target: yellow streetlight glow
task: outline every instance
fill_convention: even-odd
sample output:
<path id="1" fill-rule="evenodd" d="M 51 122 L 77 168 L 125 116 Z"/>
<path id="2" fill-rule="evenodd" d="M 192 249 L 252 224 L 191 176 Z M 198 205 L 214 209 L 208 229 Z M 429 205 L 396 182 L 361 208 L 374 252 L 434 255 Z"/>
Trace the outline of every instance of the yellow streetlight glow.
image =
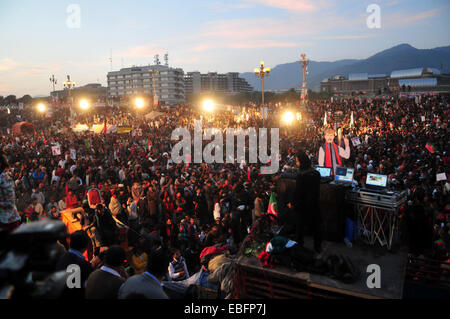
<path id="1" fill-rule="evenodd" d="M 144 100 L 141 98 L 137 98 L 136 97 L 135 102 L 136 107 L 140 109 L 144 107 Z"/>
<path id="2" fill-rule="evenodd" d="M 289 111 L 287 111 L 283 114 L 282 119 L 284 123 L 289 125 L 293 122 L 294 118 L 295 118 L 293 113 Z"/>
<path id="3" fill-rule="evenodd" d="M 263 65 L 264 65 L 264 61 L 260 61 L 260 64 Z"/>
<path id="4" fill-rule="evenodd" d="M 260 69 L 259 68 L 255 68 L 254 70 L 254 74 L 255 73 L 259 74 L 260 73 Z"/>
<path id="5" fill-rule="evenodd" d="M 214 102 L 211 100 L 205 100 L 203 103 L 203 109 L 208 112 L 213 112 L 215 107 Z"/>
<path id="6" fill-rule="evenodd" d="M 89 107 L 89 102 L 85 99 L 84 99 L 80 101 L 80 106 L 83 110 L 87 110 Z"/>
<path id="7" fill-rule="evenodd" d="M 46 111 L 46 106 L 42 103 L 41 103 L 37 105 L 37 109 L 40 113 L 41 111 L 41 113 Z"/>

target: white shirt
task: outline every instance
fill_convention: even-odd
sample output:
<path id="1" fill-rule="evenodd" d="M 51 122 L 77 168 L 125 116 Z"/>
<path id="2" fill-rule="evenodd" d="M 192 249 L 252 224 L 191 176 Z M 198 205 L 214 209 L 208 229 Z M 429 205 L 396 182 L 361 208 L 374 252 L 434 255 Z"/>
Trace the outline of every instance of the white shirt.
<path id="1" fill-rule="evenodd" d="M 99 269 L 103 271 L 104 271 L 121 278 L 121 275 L 115 270 L 111 268 L 106 266 L 103 266 Z"/>

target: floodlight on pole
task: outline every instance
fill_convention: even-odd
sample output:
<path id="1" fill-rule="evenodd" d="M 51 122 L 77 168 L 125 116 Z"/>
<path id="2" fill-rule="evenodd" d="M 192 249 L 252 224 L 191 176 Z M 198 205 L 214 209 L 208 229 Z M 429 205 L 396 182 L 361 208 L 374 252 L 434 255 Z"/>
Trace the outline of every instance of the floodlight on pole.
<path id="1" fill-rule="evenodd" d="M 89 103 L 86 99 L 82 99 L 80 102 L 80 105 L 81 109 L 86 110 L 90 107 Z"/>
<path id="2" fill-rule="evenodd" d="M 260 66 L 259 68 L 255 68 L 254 71 L 255 75 L 260 77 L 261 79 L 262 98 L 262 105 L 264 108 L 264 77 L 269 75 L 270 71 L 270 68 L 264 67 L 264 61 L 260 61 Z"/>
<path id="3" fill-rule="evenodd" d="M 282 119 L 284 123 L 288 125 L 292 124 L 292 122 L 293 122 L 295 118 L 294 114 L 290 111 L 286 111 L 282 116 Z"/>
<path id="4" fill-rule="evenodd" d="M 42 113 L 46 111 L 47 108 L 46 108 L 45 104 L 41 103 L 37 105 L 37 110 Z"/>
<path id="5" fill-rule="evenodd" d="M 203 103 L 203 107 L 204 111 L 208 112 L 210 113 L 214 111 L 215 105 L 213 101 L 211 100 L 205 100 Z"/>
<path id="6" fill-rule="evenodd" d="M 135 105 L 138 109 L 142 109 L 143 108 L 145 103 L 144 102 L 143 98 L 136 98 L 135 101 Z"/>

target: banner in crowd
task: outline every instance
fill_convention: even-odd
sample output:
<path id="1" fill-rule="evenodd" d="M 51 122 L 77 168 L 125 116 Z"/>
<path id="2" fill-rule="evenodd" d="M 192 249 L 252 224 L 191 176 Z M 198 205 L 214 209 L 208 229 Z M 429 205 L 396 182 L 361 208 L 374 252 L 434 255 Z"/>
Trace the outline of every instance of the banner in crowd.
<path id="1" fill-rule="evenodd" d="M 85 124 L 81 124 L 79 123 L 77 124 L 72 126 L 72 130 L 75 132 L 79 132 L 88 131 L 90 130 L 89 126 Z"/>
<path id="2" fill-rule="evenodd" d="M 55 156 L 61 155 L 61 150 L 60 145 L 55 145 L 51 147 L 52 151 L 52 155 Z"/>
<path id="3" fill-rule="evenodd" d="M 447 179 L 445 171 L 444 173 L 438 173 L 436 176 L 436 180 L 437 182 L 442 181 L 446 181 Z"/>
<path id="4" fill-rule="evenodd" d="M 361 142 L 359 138 L 357 137 L 351 139 L 352 143 L 353 146 L 355 147 L 361 144 Z"/>
<path id="5" fill-rule="evenodd" d="M 104 132 L 104 129 L 105 125 L 103 124 L 94 124 L 92 127 L 91 131 L 92 131 L 96 134 L 100 134 Z M 106 129 L 106 133 L 116 133 L 118 130 L 117 126 L 115 125 L 107 125 Z"/>
<path id="6" fill-rule="evenodd" d="M 72 160 L 76 160 L 76 150 L 74 148 L 70 148 L 70 156 Z"/>

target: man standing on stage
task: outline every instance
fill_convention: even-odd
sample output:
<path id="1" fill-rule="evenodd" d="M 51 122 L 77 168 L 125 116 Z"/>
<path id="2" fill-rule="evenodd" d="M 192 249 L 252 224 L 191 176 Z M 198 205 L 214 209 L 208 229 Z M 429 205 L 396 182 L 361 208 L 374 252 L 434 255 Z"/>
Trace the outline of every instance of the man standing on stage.
<path id="1" fill-rule="evenodd" d="M 335 174 L 336 168 L 338 166 L 342 166 L 342 158 L 347 159 L 350 157 L 350 151 L 349 140 L 345 137 L 343 138 L 345 146 L 345 149 L 339 146 L 334 143 L 334 138 L 335 134 L 333 129 L 330 128 L 325 130 L 325 143 L 319 150 L 318 162 L 319 166 L 323 166 L 332 168 L 332 174 Z"/>
<path id="2" fill-rule="evenodd" d="M 311 162 L 309 158 L 303 150 L 299 150 L 296 155 L 296 163 L 299 168 L 296 183 L 294 205 L 296 212 L 296 240 L 299 245 L 303 245 L 304 230 L 306 225 L 310 226 L 314 239 L 314 248 L 319 254 L 321 251 L 321 244 L 322 240 L 321 231 L 321 215 L 319 202 L 320 192 L 320 173 L 311 167 Z"/>

